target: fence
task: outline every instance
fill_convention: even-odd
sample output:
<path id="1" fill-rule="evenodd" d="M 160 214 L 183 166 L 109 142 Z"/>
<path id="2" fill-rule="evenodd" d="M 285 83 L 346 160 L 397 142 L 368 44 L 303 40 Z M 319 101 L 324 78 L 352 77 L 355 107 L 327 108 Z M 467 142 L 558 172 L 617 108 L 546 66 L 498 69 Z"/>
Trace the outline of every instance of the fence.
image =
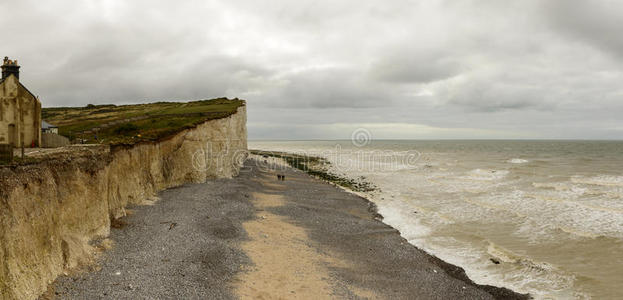
<path id="1" fill-rule="evenodd" d="M 70 143 L 69 139 L 63 136 L 57 134 L 51 133 L 42 133 L 41 140 L 42 138 L 42 147 L 45 148 L 53 148 L 66 146 L 70 144 Z"/>

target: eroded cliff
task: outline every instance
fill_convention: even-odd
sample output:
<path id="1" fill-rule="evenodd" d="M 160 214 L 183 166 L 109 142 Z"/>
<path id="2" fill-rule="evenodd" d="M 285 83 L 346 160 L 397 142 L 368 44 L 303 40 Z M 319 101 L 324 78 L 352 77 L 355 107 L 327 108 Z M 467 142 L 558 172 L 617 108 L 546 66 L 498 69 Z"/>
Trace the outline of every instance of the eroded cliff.
<path id="1" fill-rule="evenodd" d="M 236 113 L 228 117 L 205 122 L 192 129 L 187 129 L 165 140 L 128 147 L 118 147 L 92 150 L 79 156 L 73 156 L 51 160 L 31 165 L 0 169 L 0 299 L 36 299 L 58 275 L 79 266 L 89 264 L 93 259 L 95 251 L 92 241 L 106 237 L 110 232 L 111 221 L 126 214 L 125 207 L 131 204 L 140 204 L 155 197 L 158 191 L 187 183 L 199 183 L 211 178 L 236 176 L 247 154 L 246 107 L 241 105 Z"/>

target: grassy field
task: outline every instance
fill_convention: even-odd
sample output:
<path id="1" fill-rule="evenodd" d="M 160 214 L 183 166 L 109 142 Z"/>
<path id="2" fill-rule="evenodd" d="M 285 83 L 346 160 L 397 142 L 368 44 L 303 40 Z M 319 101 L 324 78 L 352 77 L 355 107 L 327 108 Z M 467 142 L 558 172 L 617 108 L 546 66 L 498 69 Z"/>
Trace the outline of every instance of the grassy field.
<path id="1" fill-rule="evenodd" d="M 125 144 L 132 144 L 142 141 L 153 141 L 169 136 L 187 128 L 191 128 L 208 120 L 223 118 L 235 113 L 238 107 L 245 105 L 244 100 L 219 98 L 215 99 L 186 102 L 160 102 L 147 104 L 125 105 L 88 105 L 84 107 L 59 107 L 42 109 L 42 119 L 59 127 L 59 134 L 68 137 L 73 141 L 82 139 L 86 143 Z"/>

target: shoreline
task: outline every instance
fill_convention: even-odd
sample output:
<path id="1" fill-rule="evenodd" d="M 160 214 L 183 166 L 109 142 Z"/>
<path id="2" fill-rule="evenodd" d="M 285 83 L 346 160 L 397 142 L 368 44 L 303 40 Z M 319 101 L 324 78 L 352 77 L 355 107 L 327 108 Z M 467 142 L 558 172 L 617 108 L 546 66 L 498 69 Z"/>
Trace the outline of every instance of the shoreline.
<path id="1" fill-rule="evenodd" d="M 331 164 L 326 158 L 321 157 L 283 151 L 275 151 L 252 149 L 249 158 L 257 160 L 261 164 L 262 162 L 270 164 L 292 168 L 293 170 L 305 173 L 312 177 L 325 182 L 340 189 L 345 192 L 364 199 L 370 207 L 370 212 L 374 214 L 375 218 L 379 221 L 396 230 L 402 238 L 402 232 L 391 225 L 384 222 L 384 216 L 378 212 L 378 208 L 375 202 L 370 199 L 367 193 L 374 192 L 380 192 L 380 190 L 370 182 L 362 181 L 366 179 L 361 177 L 358 181 L 345 175 L 337 174 L 330 172 L 327 166 Z M 435 255 L 421 249 L 416 245 L 409 243 L 407 239 L 403 237 L 404 240 L 419 250 L 424 252 L 432 257 L 439 263 L 441 267 L 448 271 L 459 279 L 468 283 L 478 285 L 490 290 L 501 289 L 507 290 L 520 295 L 525 295 L 529 298 L 534 298 L 529 294 L 521 294 L 503 286 L 485 285 L 477 284 L 468 276 L 463 268 L 448 262 L 439 258 Z M 364 189 L 356 190 L 359 187 L 365 187 Z M 505 294 L 504 298 L 509 297 Z"/>
<path id="2" fill-rule="evenodd" d="M 113 230 L 110 238 L 115 244 L 112 249 L 104 253 L 97 271 L 62 277 L 53 285 L 56 295 L 61 298 L 125 298 L 140 295 L 152 298 L 182 297 L 189 298 L 217 297 L 221 298 L 288 297 L 348 298 L 352 299 L 375 298 L 408 298 L 517 299 L 526 299 L 530 297 L 504 288 L 474 284 L 465 274 L 462 268 L 446 263 L 408 243 L 397 230 L 381 222 L 373 202 L 291 168 L 283 168 L 278 172 L 257 168 L 257 162 L 249 158 L 237 178 L 221 179 L 167 190 L 159 194 L 161 200 L 150 206 L 138 206 L 133 209 L 134 213 L 124 219 L 126 227 Z M 286 174 L 286 181 L 277 181 L 276 174 Z"/>

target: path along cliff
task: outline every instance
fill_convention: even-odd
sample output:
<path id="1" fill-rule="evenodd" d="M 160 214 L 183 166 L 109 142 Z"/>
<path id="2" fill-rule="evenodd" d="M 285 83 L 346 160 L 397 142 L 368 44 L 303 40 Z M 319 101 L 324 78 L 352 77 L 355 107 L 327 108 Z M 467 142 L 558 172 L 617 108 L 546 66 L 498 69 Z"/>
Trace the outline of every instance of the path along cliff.
<path id="1" fill-rule="evenodd" d="M 221 119 L 211 120 L 180 132 L 163 140 L 124 147 L 88 147 L 76 153 L 61 155 L 33 164 L 0 168 L 0 299 L 36 299 L 56 277 L 73 269 L 89 265 L 110 232 L 111 222 L 126 215 L 126 206 L 147 203 L 153 200 L 159 191 L 188 183 L 200 183 L 212 178 L 229 178 L 237 175 L 247 155 L 246 106 L 240 106 L 235 114 Z"/>

